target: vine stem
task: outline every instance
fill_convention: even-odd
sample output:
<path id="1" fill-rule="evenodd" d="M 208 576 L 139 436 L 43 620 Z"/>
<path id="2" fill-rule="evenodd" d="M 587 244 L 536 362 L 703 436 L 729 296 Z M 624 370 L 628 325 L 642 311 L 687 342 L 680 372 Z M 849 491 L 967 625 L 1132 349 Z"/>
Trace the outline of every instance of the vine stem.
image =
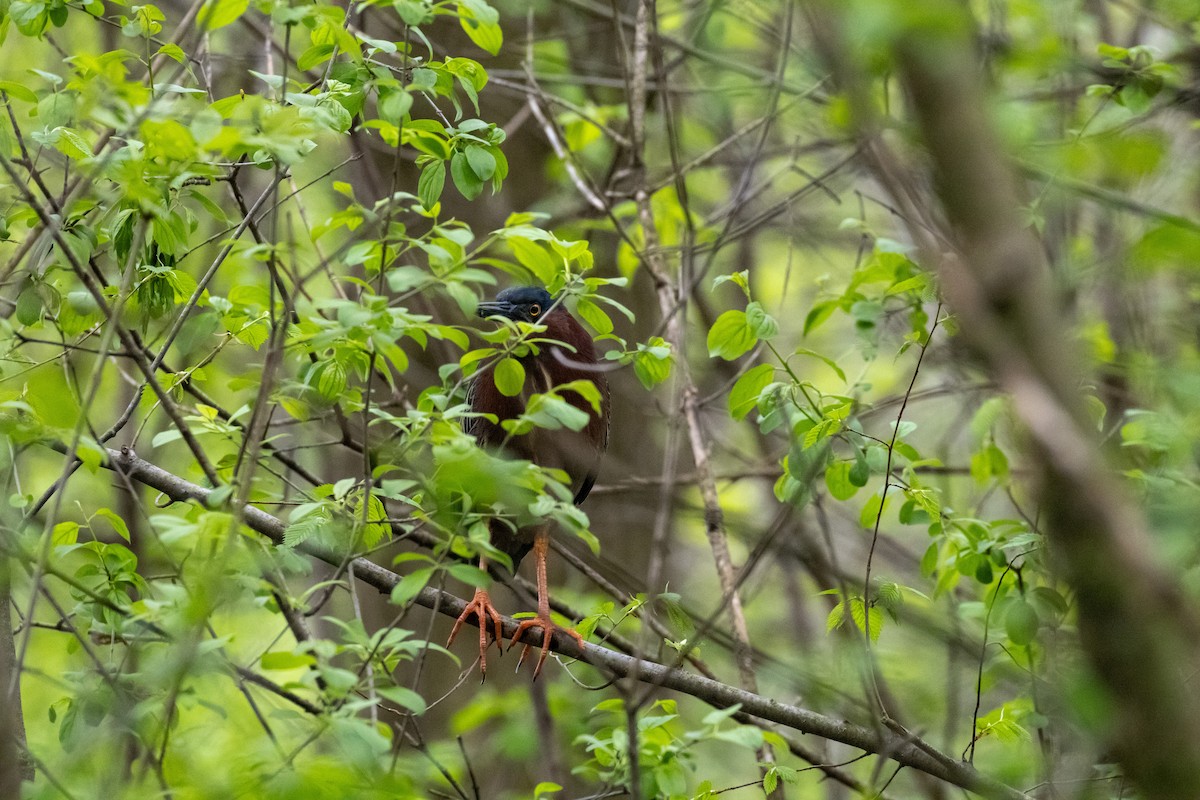
<path id="1" fill-rule="evenodd" d="M 923 362 L 924 357 L 940 322 L 943 303 L 939 300 L 928 335 L 923 343 L 907 389 L 903 396 L 894 426 L 893 433 L 887 448 L 887 459 L 879 508 L 874 521 L 871 542 L 866 563 L 863 590 L 864 629 L 863 633 L 866 651 L 868 655 L 868 671 L 875 702 L 881 713 L 887 718 L 888 712 L 884 705 L 878 683 L 874 663 L 870 623 L 871 605 L 870 601 L 873 560 L 878 541 L 882 518 L 888 493 L 892 485 L 892 473 L 895 445 L 899 435 L 899 429 Z"/>

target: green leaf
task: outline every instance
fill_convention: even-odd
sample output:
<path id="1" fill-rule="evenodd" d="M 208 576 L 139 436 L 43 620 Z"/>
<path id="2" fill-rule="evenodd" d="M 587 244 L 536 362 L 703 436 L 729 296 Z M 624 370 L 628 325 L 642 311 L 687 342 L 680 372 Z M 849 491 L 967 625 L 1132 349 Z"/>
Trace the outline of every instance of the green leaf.
<path id="1" fill-rule="evenodd" d="M 494 370 L 494 380 L 496 387 L 503 395 L 513 397 L 519 395 L 524 387 L 525 377 L 525 371 L 523 366 L 516 358 L 506 357 L 497 364 Z"/>
<path id="2" fill-rule="evenodd" d="M 526 426 L 533 425 L 552 430 L 556 430 L 564 427 L 578 432 L 586 427 L 590 419 L 590 415 L 554 394 L 546 394 L 535 394 L 528 403 L 526 413 L 518 420 L 509 420 L 502 423 L 506 430 L 516 430 L 522 422 Z"/>
<path id="3" fill-rule="evenodd" d="M 1023 598 L 1017 598 L 1009 605 L 1005 618 L 1005 629 L 1009 639 L 1016 645 L 1028 645 L 1035 639 L 1039 623 L 1036 608 Z"/>
<path id="4" fill-rule="evenodd" d="M 460 563 L 449 566 L 448 571 L 451 576 L 463 582 L 476 587 L 487 588 L 492 582 L 491 577 L 483 570 L 473 565 Z"/>
<path id="5" fill-rule="evenodd" d="M 416 692 L 405 687 L 396 686 L 376 687 L 377 694 L 394 703 L 418 715 L 423 714 L 427 708 L 426 702 L 422 696 Z"/>
<path id="6" fill-rule="evenodd" d="M 664 763 L 653 771 L 654 778 L 659 788 L 658 797 L 668 797 L 682 795 L 687 792 L 687 776 L 683 767 L 678 760 L 673 759 Z"/>
<path id="7" fill-rule="evenodd" d="M 738 379 L 732 388 L 728 400 L 728 405 L 731 417 L 736 420 L 742 420 L 754 409 L 761 393 L 774 379 L 774 366 L 769 364 L 763 364 L 750 369 Z"/>
<path id="8" fill-rule="evenodd" d="M 844 372 L 835 361 L 815 351 L 805 348 L 797 348 L 795 352 L 798 355 L 807 355 L 818 359 L 834 371 L 844 383 L 847 379 Z"/>
<path id="9" fill-rule="evenodd" d="M 868 615 L 868 608 L 860 597 L 855 597 L 850 600 L 851 617 L 860 632 L 866 632 L 869 619 L 869 636 L 872 641 L 878 641 L 884 622 L 883 610 L 871 608 Z"/>
<path id="10" fill-rule="evenodd" d="M 707 344 L 710 357 L 720 357 L 726 360 L 733 360 L 753 348 L 757 340 L 754 330 L 749 326 L 745 312 L 740 310 L 729 310 L 719 316 L 708 333 Z"/>
<path id="11" fill-rule="evenodd" d="M 418 182 L 418 195 L 424 208 L 429 211 L 437 204 L 444 189 L 445 177 L 445 162 L 439 160 L 428 163 L 421 172 Z"/>
<path id="12" fill-rule="evenodd" d="M 96 515 L 107 520 L 113 528 L 126 542 L 130 542 L 130 533 L 125 520 L 109 509 L 105 508 L 97 510 Z"/>
<path id="13" fill-rule="evenodd" d="M 831 632 L 842 627 L 845 620 L 845 606 L 844 602 L 839 601 L 830 611 L 827 616 L 826 625 L 827 632 Z"/>
<path id="14" fill-rule="evenodd" d="M 481 0 L 472 0 L 468 2 L 458 2 L 458 10 L 460 23 L 464 31 L 474 44 L 492 55 L 497 55 L 503 43 L 503 33 L 498 23 L 499 15 L 491 6 Z"/>
<path id="15" fill-rule="evenodd" d="M 48 21 L 48 16 L 45 3 L 41 2 L 25 2 L 25 0 L 16 0 L 9 5 L 8 16 L 17 26 L 24 35 L 32 37 L 40 37 L 47 27 Z"/>
<path id="16" fill-rule="evenodd" d="M 410 111 L 413 104 L 413 97 L 409 92 L 401 90 L 393 90 L 381 94 L 378 104 L 378 110 L 380 117 L 386 121 L 398 126 L 402 123 L 405 116 Z"/>
<path id="17" fill-rule="evenodd" d="M 184 63 L 186 59 L 186 55 L 182 49 L 176 44 L 168 43 L 161 46 L 155 55 L 164 55 L 174 60 L 179 63 Z"/>
<path id="18" fill-rule="evenodd" d="M 330 401 L 337 401 L 347 388 L 347 375 L 345 367 L 339 360 L 328 360 L 318 365 L 316 387 L 319 395 L 324 399 Z"/>
<path id="19" fill-rule="evenodd" d="M 37 103 L 38 99 L 37 95 L 31 90 L 25 86 L 19 83 L 11 81 L 0 81 L 0 91 L 12 98 L 19 99 L 26 102 Z"/>
<path id="20" fill-rule="evenodd" d="M 826 321 L 838 307 L 837 301 L 824 301 L 814 305 L 806 316 L 803 328 L 803 335 L 806 336 Z"/>
<path id="21" fill-rule="evenodd" d="M 477 145 L 471 145 L 466 148 L 464 152 L 468 164 L 477 177 L 483 182 L 491 179 L 496 170 L 496 160 L 493 155 L 484 148 Z"/>
<path id="22" fill-rule="evenodd" d="M 718 286 L 726 282 L 733 282 L 741 289 L 748 301 L 751 297 L 748 276 L 749 272 L 747 269 L 727 275 L 719 275 L 714 278 L 712 285 L 714 289 Z"/>
<path id="23" fill-rule="evenodd" d="M 290 670 L 309 667 L 316 664 L 316 660 L 312 655 L 304 653 L 295 653 L 287 651 L 265 652 L 260 659 L 260 667 L 265 670 Z"/>
<path id="24" fill-rule="evenodd" d="M 309 70 L 329 60 L 336 48 L 333 44 L 324 43 L 311 46 L 300 55 L 297 60 L 297 67 L 301 70 Z"/>
<path id="25" fill-rule="evenodd" d="M 634 357 L 634 365 L 635 373 L 642 385 L 648 390 L 665 381 L 670 375 L 673 359 L 669 345 L 660 337 L 655 337 L 647 344 L 639 344 L 637 352 Z"/>
<path id="26" fill-rule="evenodd" d="M 614 330 L 613 322 L 606 312 L 595 303 L 585 298 L 578 301 L 576 310 L 581 318 L 599 334 L 608 334 Z"/>
<path id="27" fill-rule="evenodd" d="M 857 451 L 855 455 L 855 459 L 848 476 L 851 483 L 860 488 L 866 485 L 870 476 L 870 468 L 865 455 L 862 451 Z"/>
<path id="28" fill-rule="evenodd" d="M 779 326 L 776 320 L 766 312 L 760 303 L 756 301 L 747 304 L 745 311 L 747 324 L 759 339 L 767 340 L 779 333 Z"/>
<path id="29" fill-rule="evenodd" d="M 78 523 L 71 521 L 65 521 L 57 524 L 53 527 L 51 539 L 54 546 L 63 545 L 73 545 L 77 543 L 80 526 Z"/>
<path id="30" fill-rule="evenodd" d="M 443 161 L 451 158 L 451 152 L 447 140 L 442 136 L 427 131 L 414 129 L 410 127 L 405 127 L 402 139 L 403 143 L 408 144 L 423 153 Z"/>
<path id="31" fill-rule="evenodd" d="M 740 725 L 734 728 L 718 731 L 714 738 L 733 743 L 750 750 L 756 750 L 763 745 L 763 732 L 757 727 L 746 725 Z"/>
<path id="32" fill-rule="evenodd" d="M 978 452 L 972 455 L 970 463 L 970 472 L 975 481 L 981 485 L 986 483 L 994 476 L 1002 481 L 1009 475 L 1009 467 L 1007 457 L 994 443 L 990 443 Z"/>
<path id="33" fill-rule="evenodd" d="M 988 399 L 983 402 L 972 417 L 969 426 L 972 435 L 976 443 L 981 443 L 1006 411 L 1008 402 L 1004 396 L 996 396 Z"/>
<path id="34" fill-rule="evenodd" d="M 241 17 L 249 7 L 249 0 L 207 0 L 201 10 L 198 17 L 200 28 L 210 32 L 229 25 Z"/>
<path id="35" fill-rule="evenodd" d="M 471 168 L 465 155 L 461 152 L 454 154 L 451 160 L 451 175 L 455 185 L 463 196 L 468 200 L 473 200 L 482 192 L 483 182 Z"/>
<path id="36" fill-rule="evenodd" d="M 41 321 L 43 306 L 43 300 L 35 285 L 28 285 L 18 296 L 16 306 L 16 318 L 22 325 L 33 326 Z"/>
<path id="37" fill-rule="evenodd" d="M 79 160 L 92 157 L 91 147 L 79 133 L 67 127 L 58 127 L 51 132 L 57 134 L 54 143 L 55 148 L 73 160 Z"/>
<path id="38" fill-rule="evenodd" d="M 856 494 L 859 488 L 851 479 L 850 474 L 854 464 L 854 461 L 836 461 L 827 468 L 825 474 L 825 483 L 832 497 L 840 501 L 848 500 Z"/>
<path id="39" fill-rule="evenodd" d="M 864 506 L 860 515 L 860 525 L 867 530 L 873 530 L 882 512 L 883 505 L 881 501 L 880 495 L 877 493 L 870 497 Z"/>
<path id="40" fill-rule="evenodd" d="M 415 598 L 426 586 L 435 569 L 434 567 L 424 567 L 418 569 L 406 576 L 393 588 L 390 599 L 393 604 L 400 605 L 405 605 Z"/>
<path id="41" fill-rule="evenodd" d="M 431 21 L 433 17 L 430 3 L 422 0 L 393 0 L 393 6 L 404 23 L 410 26 L 419 26 Z"/>

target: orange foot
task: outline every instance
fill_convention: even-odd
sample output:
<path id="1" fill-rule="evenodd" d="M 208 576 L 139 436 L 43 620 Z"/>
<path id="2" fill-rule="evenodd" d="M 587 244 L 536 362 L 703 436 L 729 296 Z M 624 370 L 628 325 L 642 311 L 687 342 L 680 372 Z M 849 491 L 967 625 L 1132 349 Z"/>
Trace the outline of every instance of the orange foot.
<path id="1" fill-rule="evenodd" d="M 584 648 L 585 641 L 582 635 L 573 629 L 560 626 L 551 621 L 547 612 L 540 612 L 533 618 L 520 621 L 512 639 L 509 650 L 518 643 L 521 636 L 528 628 L 541 628 L 543 640 L 539 658 L 536 665 L 533 678 L 536 680 L 548 655 L 554 632 L 559 631 L 573 638 L 582 652 Z M 528 655 L 531 645 L 525 643 L 516 668 L 519 669 Z"/>
<path id="2" fill-rule="evenodd" d="M 482 589 L 476 589 L 473 599 L 467 605 L 454 624 L 447 643 L 447 648 L 451 645 L 462 627 L 471 616 L 475 616 L 479 624 L 479 644 L 481 681 L 486 678 L 486 656 L 489 645 L 488 638 L 488 625 L 489 619 L 494 627 L 493 638 L 498 649 L 503 654 L 501 617 L 492 604 L 488 593 Z"/>

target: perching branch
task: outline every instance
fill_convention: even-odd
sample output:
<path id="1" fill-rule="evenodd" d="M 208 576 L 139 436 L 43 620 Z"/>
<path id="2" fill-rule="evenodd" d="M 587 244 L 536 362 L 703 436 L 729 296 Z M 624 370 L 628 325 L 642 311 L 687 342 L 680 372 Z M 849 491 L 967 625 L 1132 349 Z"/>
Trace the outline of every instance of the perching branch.
<path id="1" fill-rule="evenodd" d="M 579 658 L 616 678 L 636 673 L 640 681 L 689 695 L 718 708 L 740 705 L 743 713 L 806 733 L 845 744 L 878 755 L 989 798 L 1027 799 L 1024 793 L 979 773 L 971 766 L 916 742 L 913 737 L 884 729 L 873 729 L 768 698 L 679 669 L 641 660 L 589 643 L 581 652 L 570 636 L 555 635 L 551 649 L 569 658 Z M 105 466 L 156 490 L 175 501 L 207 502 L 211 490 L 190 482 L 138 457 L 131 449 L 108 450 Z M 365 558 L 353 558 L 349 565 L 355 577 L 383 593 L 390 593 L 402 576 Z M 427 585 L 415 598 L 415 603 L 451 618 L 459 617 L 467 601 Z M 281 520 L 251 505 L 241 509 L 246 525 L 280 544 L 286 526 Z M 343 563 L 342 554 L 308 541 L 296 549 L 334 566 Z M 501 624 L 506 637 L 512 637 L 518 623 L 505 616 Z M 522 640 L 538 646 L 540 634 L 526 633 Z"/>

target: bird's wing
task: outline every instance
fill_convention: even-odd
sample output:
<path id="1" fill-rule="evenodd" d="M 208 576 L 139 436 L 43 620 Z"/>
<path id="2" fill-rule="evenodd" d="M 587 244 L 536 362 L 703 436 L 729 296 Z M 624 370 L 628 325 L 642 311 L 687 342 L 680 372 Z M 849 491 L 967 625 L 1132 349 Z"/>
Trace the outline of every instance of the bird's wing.
<path id="1" fill-rule="evenodd" d="M 583 479 L 574 497 L 575 504 L 579 505 L 586 499 L 597 479 L 600 465 L 608 446 L 611 424 L 610 405 L 611 401 L 610 392 L 607 381 L 602 377 L 592 379 L 600 389 L 602 396 L 601 404 L 604 410 L 598 422 L 604 426 L 602 430 L 589 437 L 592 449 L 591 460 L 587 466 Z"/>
<path id="2" fill-rule="evenodd" d="M 463 431 L 469 435 L 477 437 L 478 423 L 478 417 L 472 414 L 464 418 L 461 423 Z M 466 403 L 469 408 L 474 412 L 477 387 L 478 375 L 474 379 L 470 380 L 467 386 Z"/>
<path id="3" fill-rule="evenodd" d="M 586 474 L 580 487 L 575 494 L 574 501 L 575 505 L 580 505 L 587 497 L 594 485 L 597 477 L 598 470 Z"/>

